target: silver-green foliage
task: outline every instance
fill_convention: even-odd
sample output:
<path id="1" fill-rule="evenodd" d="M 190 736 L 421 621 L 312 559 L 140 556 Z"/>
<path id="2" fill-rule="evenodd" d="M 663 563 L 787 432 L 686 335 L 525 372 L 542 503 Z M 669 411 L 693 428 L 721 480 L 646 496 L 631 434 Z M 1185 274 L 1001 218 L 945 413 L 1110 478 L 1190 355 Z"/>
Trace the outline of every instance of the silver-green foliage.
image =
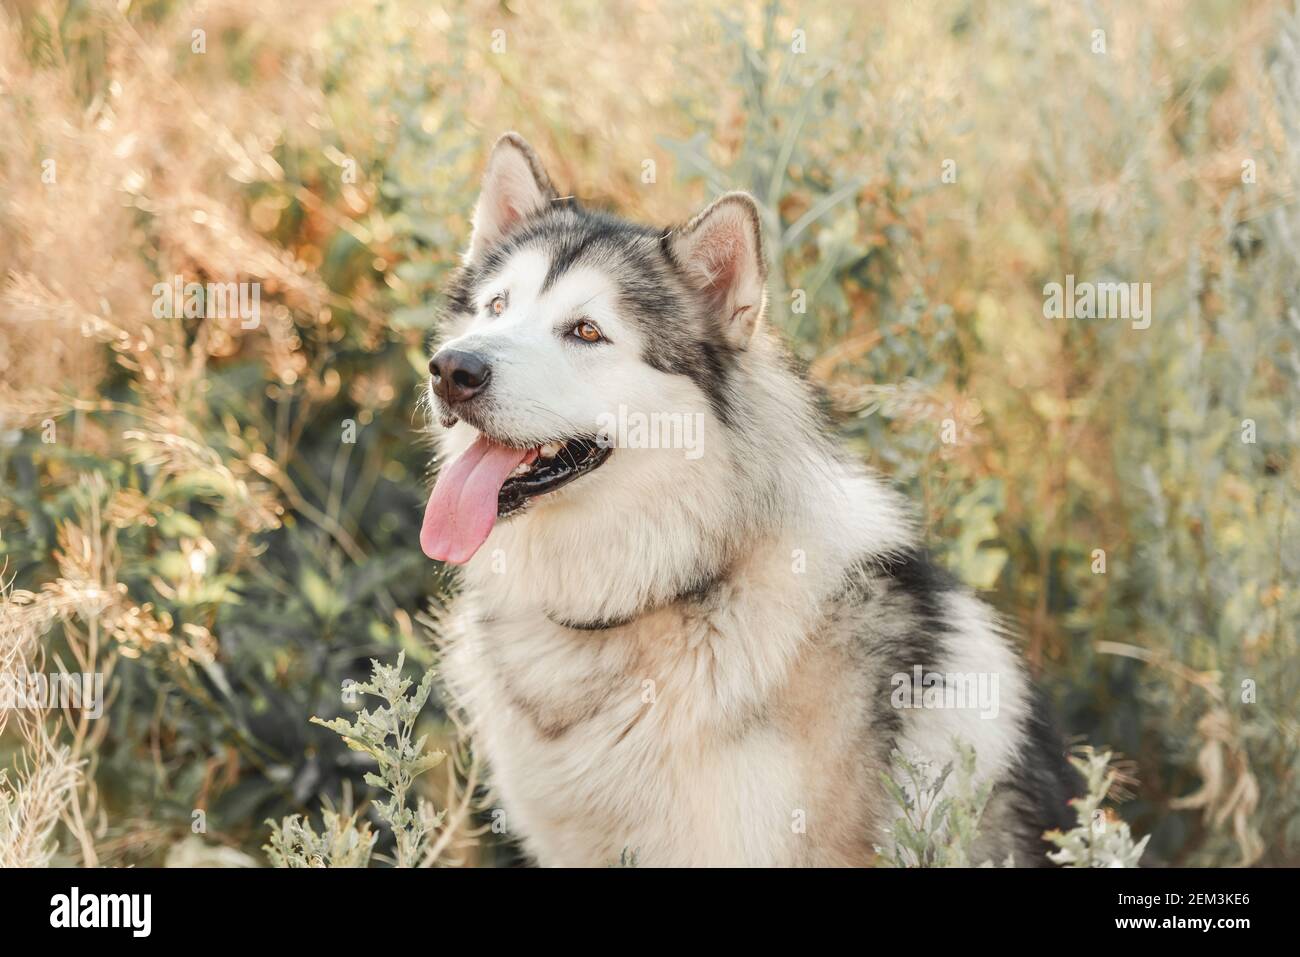
<path id="1" fill-rule="evenodd" d="M 341 717 L 326 721 L 314 716 L 311 721 L 338 733 L 349 748 L 372 757 L 379 770 L 365 773 L 365 781 L 388 796 L 374 805 L 377 817 L 393 831 L 396 844 L 394 863 L 399 867 L 412 867 L 420 864 L 430 834 L 441 824 L 443 812 L 436 812 L 425 798 L 416 795 L 412 805 L 411 792 L 417 778 L 443 761 L 446 752 L 426 750 L 427 736 L 415 737 L 416 722 L 432 691 L 434 672 L 429 669 L 410 695 L 414 681 L 401 675 L 406 656 L 401 652 L 394 667 L 372 660 L 372 677 L 365 683 L 344 683 L 344 696 L 363 694 L 381 699 L 383 704 L 371 710 L 360 708 L 354 721 Z M 274 832 L 266 852 L 277 866 L 365 866 L 375 840 L 367 824 L 357 825 L 354 817 L 324 812 L 325 832 L 316 835 L 308 822 L 299 823 L 297 816 L 286 818 Z"/>
<path id="2" fill-rule="evenodd" d="M 273 828 L 268 844 L 263 847 L 273 866 L 281 868 L 363 868 L 368 866 L 377 835 L 372 832 L 368 822 L 358 822 L 356 813 L 346 815 L 327 809 L 322 812 L 324 829 L 318 834 L 309 821 L 297 815 L 286 817 L 278 825 L 269 821 Z"/>
<path id="3" fill-rule="evenodd" d="M 1052 861 L 1065 867 L 1111 867 L 1126 868 L 1137 867 L 1150 836 L 1135 841 L 1128 824 L 1117 818 L 1109 818 L 1101 806 L 1114 784 L 1116 773 L 1111 767 L 1112 753 L 1085 748 L 1079 756 L 1070 758 L 1071 763 L 1087 780 L 1087 793 L 1071 801 L 1077 815 L 1078 823 L 1068 831 L 1051 830 L 1044 837 L 1059 849 L 1048 854 Z"/>
<path id="4" fill-rule="evenodd" d="M 891 848 L 876 847 L 888 866 L 908 868 L 937 867 L 968 867 L 974 865 L 973 852 L 980 820 L 991 793 L 991 783 L 977 781 L 975 774 L 976 758 L 973 747 L 957 743 L 958 759 L 939 767 L 930 759 L 917 755 L 908 756 L 896 749 L 891 754 L 892 773 L 881 774 L 884 786 L 899 810 L 890 831 L 893 839 Z"/>

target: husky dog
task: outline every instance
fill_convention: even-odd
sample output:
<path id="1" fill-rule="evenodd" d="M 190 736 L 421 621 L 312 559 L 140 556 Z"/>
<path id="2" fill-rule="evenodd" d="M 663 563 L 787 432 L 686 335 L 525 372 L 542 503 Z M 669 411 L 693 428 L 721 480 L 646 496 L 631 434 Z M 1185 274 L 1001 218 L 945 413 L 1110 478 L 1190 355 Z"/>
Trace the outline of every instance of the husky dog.
<path id="1" fill-rule="evenodd" d="M 517 134 L 505 134 L 490 155 L 464 263 L 450 284 L 444 337 L 432 358 L 429 396 L 442 462 L 419 538 L 428 557 L 462 566 L 463 589 L 444 620 L 443 671 L 501 800 L 507 826 L 541 865 L 601 866 L 632 854 L 643 865 L 864 865 L 890 846 L 896 804 L 884 782 L 894 749 L 943 767 L 965 746 L 976 753 L 975 781 L 990 788 L 974 861 L 1046 864 L 1043 830 L 1070 824 L 1071 773 L 1025 673 L 990 609 L 927 562 L 904 501 L 825 435 L 809 391 L 764 325 L 766 265 L 758 206 L 746 193 L 725 194 L 683 226 L 667 230 L 634 224 L 560 198 L 534 152 Z M 694 450 L 646 439 L 654 421 L 697 424 Z M 953 699 L 978 684 L 980 701 Z"/>

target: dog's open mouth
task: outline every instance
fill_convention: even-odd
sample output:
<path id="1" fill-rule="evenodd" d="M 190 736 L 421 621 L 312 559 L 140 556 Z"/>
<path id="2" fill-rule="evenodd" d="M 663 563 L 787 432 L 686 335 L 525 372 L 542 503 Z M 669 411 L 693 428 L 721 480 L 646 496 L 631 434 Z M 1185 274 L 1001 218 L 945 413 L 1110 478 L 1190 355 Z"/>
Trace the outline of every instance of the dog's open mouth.
<path id="1" fill-rule="evenodd" d="M 497 518 L 509 516 L 523 509 L 531 499 L 557 490 L 602 465 L 612 450 L 584 437 L 549 443 L 533 448 L 520 448 L 502 444 L 481 433 L 474 443 L 453 461 L 443 465 L 427 505 L 420 537 L 422 549 L 431 559 L 460 564 L 469 560 L 488 537 Z"/>
<path id="2" fill-rule="evenodd" d="M 498 519 L 512 514 L 525 507 L 529 499 L 554 491 L 601 466 L 612 451 L 589 439 L 572 439 L 562 443 L 549 443 L 537 449 L 537 455 L 524 461 L 512 471 L 499 492 L 497 506 Z"/>

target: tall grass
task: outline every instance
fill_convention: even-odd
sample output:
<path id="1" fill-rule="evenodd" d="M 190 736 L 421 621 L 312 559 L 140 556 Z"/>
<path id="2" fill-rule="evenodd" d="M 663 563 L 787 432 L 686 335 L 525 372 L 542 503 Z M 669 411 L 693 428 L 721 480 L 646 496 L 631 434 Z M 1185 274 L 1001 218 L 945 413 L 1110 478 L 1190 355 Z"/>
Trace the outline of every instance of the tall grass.
<path id="1" fill-rule="evenodd" d="M 370 798 L 366 760 L 307 718 L 346 715 L 340 683 L 365 678 L 370 657 L 430 665 L 425 610 L 444 601 L 448 585 L 418 553 L 416 527 L 428 460 L 413 405 L 442 279 L 459 254 L 485 148 L 502 129 L 520 129 L 544 155 L 561 187 L 635 217 L 672 223 L 724 188 L 749 188 L 762 203 L 773 259 L 772 314 L 817 382 L 844 440 L 914 495 L 937 553 L 1009 617 L 1074 735 L 1125 754 L 1135 785 L 1120 812 L 1149 842 L 1144 860 L 1195 864 L 1300 863 L 1296 520 L 1300 391 L 1296 185 L 1300 172 L 1300 23 L 1278 3 L 912 4 L 773 4 L 741 14 L 730 4 L 291 4 L 46 2 L 0 11 L 0 546 L 6 567 L 0 664 L 8 675 L 54 663 L 105 673 L 111 702 L 100 720 L 73 709 L 2 724 L 6 809 L 31 832 L 31 862 L 156 863 L 180 835 L 260 856 L 263 819 L 310 814 L 352 792 Z M 1044 319 L 1043 285 L 1065 278 L 1152 283 L 1153 325 Z M 155 318 L 153 285 L 174 278 L 261 284 L 261 322 Z M 447 842 L 446 864 L 511 861 L 484 818 Z M 464 759 L 419 780 L 435 807 L 465 806 Z M 458 754 L 434 700 L 430 746 Z"/>

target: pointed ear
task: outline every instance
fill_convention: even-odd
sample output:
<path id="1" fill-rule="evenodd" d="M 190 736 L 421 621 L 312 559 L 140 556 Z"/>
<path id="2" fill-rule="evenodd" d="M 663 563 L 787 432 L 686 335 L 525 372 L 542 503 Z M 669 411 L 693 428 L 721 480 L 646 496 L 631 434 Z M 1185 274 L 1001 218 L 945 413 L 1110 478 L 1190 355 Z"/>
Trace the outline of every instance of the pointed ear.
<path id="1" fill-rule="evenodd" d="M 476 260 L 487 249 L 504 239 L 527 218 L 558 196 L 538 156 L 519 134 L 508 131 L 498 139 L 491 152 L 473 217 L 473 229 L 466 260 Z"/>
<path id="2" fill-rule="evenodd" d="M 703 295 L 725 341 L 733 348 L 742 349 L 748 346 L 764 312 L 766 296 L 765 283 L 767 268 L 762 242 L 759 211 L 756 201 L 746 192 L 731 192 L 720 197 L 684 226 L 669 235 L 668 241 L 672 256 L 685 273 L 688 283 Z"/>

